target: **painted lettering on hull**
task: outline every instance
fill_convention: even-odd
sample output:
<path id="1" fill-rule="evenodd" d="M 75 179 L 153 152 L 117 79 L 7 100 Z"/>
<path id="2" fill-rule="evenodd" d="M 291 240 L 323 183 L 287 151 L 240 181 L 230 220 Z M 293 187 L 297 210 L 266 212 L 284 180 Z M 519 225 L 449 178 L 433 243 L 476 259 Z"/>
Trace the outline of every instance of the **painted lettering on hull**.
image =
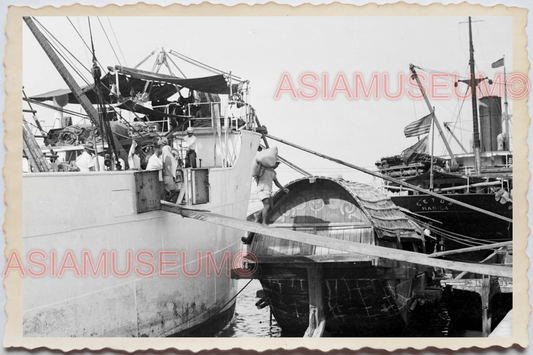
<path id="1" fill-rule="evenodd" d="M 450 201 L 446 201 L 446 200 L 433 197 L 427 197 L 419 199 L 416 203 L 416 207 L 417 205 L 419 207 L 421 211 L 449 211 L 451 205 L 455 204 L 454 203 Z"/>

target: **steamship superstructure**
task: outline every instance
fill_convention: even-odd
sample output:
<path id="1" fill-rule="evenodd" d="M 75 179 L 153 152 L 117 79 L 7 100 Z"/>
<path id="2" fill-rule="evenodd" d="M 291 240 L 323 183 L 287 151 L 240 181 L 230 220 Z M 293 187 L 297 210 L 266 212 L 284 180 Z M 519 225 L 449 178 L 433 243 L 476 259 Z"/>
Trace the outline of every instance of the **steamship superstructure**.
<path id="1" fill-rule="evenodd" d="M 505 88 L 505 73 L 504 58 L 493 63 L 492 68 L 504 67 L 504 83 L 496 83 L 503 87 L 504 97 L 503 105 L 501 96 L 485 96 L 477 99 L 478 84 L 486 80 L 491 86 L 493 82 L 487 78 L 477 78 L 474 71 L 473 45 L 471 40 L 470 63 L 470 78 L 456 82 L 456 86 L 460 83 L 468 84 L 472 99 L 473 133 L 472 138 L 466 145 L 458 139 L 451 128 L 444 122 L 444 126 L 463 152 L 455 155 L 452 151 L 436 116 L 435 111 L 424 91 L 417 75 L 416 69 L 421 69 L 411 64 L 412 79 L 418 83 L 430 113 L 425 117 L 408 125 L 404 131 L 406 137 L 419 136 L 419 142 L 406 149 L 399 155 L 383 158 L 375 164 L 382 174 L 398 179 L 417 187 L 441 194 L 474 207 L 470 208 L 393 183 L 386 182 L 384 188 L 389 191 L 393 202 L 424 222 L 429 230 L 442 237 L 435 239 L 435 247 L 441 251 L 489 243 L 508 241 L 512 240 L 512 215 L 513 163 L 511 117 L 508 113 L 507 92 Z M 435 137 L 439 132 L 449 155 L 436 157 L 428 147 L 431 126 Z M 482 261 L 490 251 L 473 254 L 461 253 L 452 258 Z M 420 140 L 420 135 L 428 134 Z"/>

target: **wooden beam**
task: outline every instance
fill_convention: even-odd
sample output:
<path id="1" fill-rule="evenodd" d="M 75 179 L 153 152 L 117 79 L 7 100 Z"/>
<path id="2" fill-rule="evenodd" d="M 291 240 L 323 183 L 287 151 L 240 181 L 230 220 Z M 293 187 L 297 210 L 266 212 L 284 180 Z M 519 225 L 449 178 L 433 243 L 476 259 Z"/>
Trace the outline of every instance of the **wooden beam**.
<path id="1" fill-rule="evenodd" d="M 293 274 L 295 268 L 302 269 L 314 265 L 321 265 L 323 270 L 324 277 L 331 278 L 341 275 L 344 280 L 412 280 L 416 275 L 420 273 L 422 268 L 418 270 L 414 265 L 411 267 L 380 267 L 372 266 L 370 262 L 363 265 L 355 265 L 351 263 L 340 270 L 338 264 L 333 265 L 326 263 L 299 263 L 293 264 L 285 263 L 267 264 L 262 262 L 260 257 L 259 262 L 255 264 L 250 263 L 250 268 L 244 272 L 253 273 L 252 278 L 260 278 L 266 280 L 279 280 L 284 275 Z M 264 275 L 260 274 L 263 267 L 271 270 Z M 242 276 L 245 273 L 235 268 L 235 273 L 240 272 Z"/>
<path id="2" fill-rule="evenodd" d="M 298 223 L 289 222 L 285 223 L 276 223 L 268 225 L 273 228 L 287 228 L 291 229 L 296 228 L 325 228 L 329 229 L 336 228 L 371 228 L 372 224 L 365 222 L 343 222 L 321 223 Z"/>
<path id="3" fill-rule="evenodd" d="M 326 322 L 323 303 L 322 288 L 322 269 L 321 264 L 307 266 L 308 278 L 309 308 L 309 325 L 303 337 L 322 337 L 325 327 Z"/>
<path id="4" fill-rule="evenodd" d="M 481 298 L 482 330 L 482 337 L 488 337 L 491 331 L 492 312 L 491 305 L 491 298 L 497 293 L 512 293 L 512 280 L 509 281 L 505 280 L 501 280 L 485 275 L 483 275 L 481 279 L 447 280 L 441 280 L 441 285 L 446 286 L 450 286 L 454 289 L 478 293 Z"/>
<path id="5" fill-rule="evenodd" d="M 483 285 L 482 279 L 448 279 L 440 281 L 441 286 L 449 286 L 455 289 L 466 291 L 475 292 L 481 294 L 481 289 Z M 513 293 L 513 285 L 512 280 L 500 279 L 495 279 L 494 277 L 491 281 L 491 285 L 494 289 L 494 292 L 501 293 Z"/>
<path id="6" fill-rule="evenodd" d="M 512 241 L 508 241 L 506 242 L 496 243 L 485 245 L 470 247 L 452 250 L 434 253 L 429 255 L 428 257 L 434 258 L 449 255 L 464 253 L 483 250 L 492 249 L 498 249 L 496 248 L 511 246 L 513 242 Z"/>
<path id="7" fill-rule="evenodd" d="M 480 263 L 484 263 L 488 261 L 501 252 L 504 247 L 500 247 L 500 248 L 492 253 L 487 257 L 479 262 Z M 453 279 L 460 279 L 468 273 L 469 272 L 462 272 Z M 505 252 L 505 254 L 508 254 L 508 252 Z"/>
<path id="8" fill-rule="evenodd" d="M 284 229 L 265 227 L 260 224 L 241 220 L 234 218 L 208 212 L 202 212 L 189 209 L 184 209 L 177 205 L 162 201 L 162 210 L 167 212 L 179 214 L 185 217 L 250 232 L 258 233 L 276 238 L 319 246 L 327 248 L 389 259 L 442 268 L 461 271 L 468 271 L 473 273 L 512 278 L 513 271 L 511 267 L 468 263 L 430 258 L 425 254 L 390 248 L 358 243 L 315 235 Z"/>
<path id="9" fill-rule="evenodd" d="M 257 256 L 258 260 L 258 264 L 282 264 L 286 263 L 295 264 L 303 264 L 301 265 L 319 263 L 332 263 L 345 262 L 360 263 L 362 267 L 368 267 L 368 265 L 374 257 L 358 255 L 360 254 L 355 255 L 352 253 L 346 253 L 342 254 L 311 255 L 289 255 L 267 256 Z M 353 267 L 357 268 L 359 264 L 354 264 Z M 255 263 L 251 259 L 250 263 Z"/>
<path id="10" fill-rule="evenodd" d="M 482 303 L 481 305 L 482 309 L 482 337 L 488 337 L 491 331 L 492 315 L 490 304 L 491 296 L 492 296 L 491 277 L 483 274 L 481 292 L 480 292 Z"/>

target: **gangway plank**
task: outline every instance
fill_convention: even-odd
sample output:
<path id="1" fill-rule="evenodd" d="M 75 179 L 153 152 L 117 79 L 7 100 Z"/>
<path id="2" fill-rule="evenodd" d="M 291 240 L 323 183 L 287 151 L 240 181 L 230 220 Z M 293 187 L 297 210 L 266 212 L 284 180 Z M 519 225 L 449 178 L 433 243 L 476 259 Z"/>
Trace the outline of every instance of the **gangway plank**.
<path id="1" fill-rule="evenodd" d="M 190 218 L 227 227 L 261 234 L 276 238 L 303 243 L 343 251 L 360 254 L 423 265 L 473 273 L 492 276 L 512 278 L 513 267 L 493 265 L 469 263 L 431 258 L 424 254 L 389 248 L 329 238 L 311 234 L 279 228 L 275 228 L 267 227 L 257 223 L 245 221 L 202 210 L 196 210 L 187 208 L 164 201 L 161 201 L 161 209 L 166 212 L 178 214 L 186 218 Z"/>

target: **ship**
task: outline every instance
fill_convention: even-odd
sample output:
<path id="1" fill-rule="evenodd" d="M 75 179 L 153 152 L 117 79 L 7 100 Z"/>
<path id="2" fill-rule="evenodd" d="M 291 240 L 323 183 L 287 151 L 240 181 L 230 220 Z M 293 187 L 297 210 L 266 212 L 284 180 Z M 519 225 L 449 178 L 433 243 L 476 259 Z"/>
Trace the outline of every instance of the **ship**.
<path id="1" fill-rule="evenodd" d="M 506 266 L 512 269 L 513 209 L 512 193 L 513 187 L 513 154 L 507 98 L 506 77 L 504 57 L 492 63 L 492 68 L 504 68 L 503 90 L 504 98 L 494 95 L 487 95 L 477 100 L 478 85 L 484 81 L 494 84 L 489 78 L 476 77 L 471 21 L 469 16 L 470 79 L 455 81 L 455 87 L 464 82 L 471 92 L 473 132 L 471 146 L 460 141 L 448 125 L 444 124 L 450 135 L 462 149 L 462 153 L 454 154 L 444 136 L 442 128 L 419 80 L 415 65 L 410 65 L 413 80 L 417 82 L 430 112 L 427 116 L 408 125 L 404 131 L 406 137 L 419 136 L 419 141 L 396 156 L 382 158 L 376 165 L 382 175 L 397 181 L 384 184 L 393 201 L 411 216 L 426 226 L 426 234 L 434 240 L 428 244 L 433 256 L 454 260 Z M 450 331 L 459 324 L 466 329 L 479 331 L 486 337 L 513 307 L 513 277 L 493 278 L 475 273 L 448 270 L 440 282 L 444 289 L 443 296 L 451 322 Z M 434 156 L 433 150 L 428 154 L 428 137 L 431 130 L 439 133 L 448 152 L 447 156 Z"/>
<path id="2" fill-rule="evenodd" d="M 507 91 L 504 84 L 504 104 L 500 96 L 490 95 L 477 99 L 477 86 L 484 81 L 493 84 L 489 78 L 476 78 L 473 46 L 470 21 L 470 79 L 458 80 L 455 85 L 466 83 L 472 94 L 473 122 L 473 133 L 472 146 L 465 144 L 458 139 L 448 124 L 444 124 L 451 138 L 456 141 L 463 151 L 457 155 L 452 152 L 436 114 L 419 80 L 416 65 L 410 64 L 411 78 L 419 86 L 429 110 L 429 115 L 408 125 L 404 131 L 406 137 L 419 136 L 419 141 L 398 155 L 381 158 L 376 164 L 379 172 L 385 176 L 400 180 L 400 183 L 386 181 L 384 188 L 390 193 L 392 201 L 425 224 L 427 228 L 435 237 L 434 251 L 454 250 L 472 246 L 511 241 L 513 234 L 512 214 L 513 164 L 512 139 L 509 124 L 511 116 L 508 112 Z M 430 129 L 441 136 L 448 153 L 446 156 L 435 156 L 428 146 L 428 140 Z M 449 255 L 449 258 L 466 261 L 481 261 L 491 254 L 490 250 Z M 493 68 L 504 66 L 504 58 L 492 63 Z M 436 193 L 430 196 L 422 190 L 413 189 L 412 185 Z M 439 198 L 439 194 L 450 199 Z"/>
<path id="3" fill-rule="evenodd" d="M 139 141 L 141 159 L 156 139 L 164 138 L 184 158 L 178 144 L 191 126 L 197 141 L 198 164 L 196 168 L 180 166 L 182 198 L 180 208 L 192 210 L 207 210 L 245 220 L 251 188 L 251 167 L 262 135 L 256 131 L 255 113 L 247 101 L 247 82 L 224 72 L 206 77 L 187 79 L 137 68 L 111 67 L 106 75 L 99 72 L 105 69 L 96 64 L 93 68 L 95 83 L 80 88 L 31 17 L 25 17 L 24 21 L 70 88 L 25 98 L 27 102 L 36 106 L 50 100 L 81 105 L 88 125 L 76 126 L 67 118 L 61 119 L 62 126 L 47 133 L 37 120 L 24 119 L 24 153 L 29 165 L 23 175 L 22 207 L 23 211 L 22 246 L 25 260 L 31 260 L 33 276 L 23 279 L 22 303 L 23 307 L 22 332 L 24 337 L 132 337 L 211 336 L 228 324 L 234 314 L 238 283 L 228 275 L 232 258 L 240 253 L 242 231 L 209 224 L 166 212 L 161 209 L 161 185 L 159 171 L 136 169 L 129 165 L 127 153 L 133 140 Z M 105 156 L 103 165 L 96 163 L 96 171 L 81 172 L 74 161 L 90 143 Z M 172 60 L 166 58 L 170 51 L 160 48 L 155 54 L 160 66 Z M 172 95 L 188 89 L 190 94 L 181 95 L 177 102 L 164 102 Z M 136 120 L 123 120 L 123 110 L 130 112 Z M 44 137 L 44 144 L 36 143 Z M 35 133 L 32 124 L 39 128 Z"/>
<path id="4" fill-rule="evenodd" d="M 350 337 L 401 336 L 408 322 L 409 311 L 414 305 L 416 292 L 425 288 L 431 281 L 427 267 L 413 263 L 339 250 L 336 246 L 329 247 L 314 245 L 307 240 L 295 241 L 279 239 L 260 233 L 251 233 L 246 240 L 248 250 L 256 264 L 254 275 L 261 283 L 263 291 L 259 306 L 268 305 L 285 336 L 305 336 L 310 337 L 333 336 Z M 270 228 L 290 230 L 330 238 L 332 244 L 339 240 L 352 242 L 354 246 L 364 244 L 425 254 L 425 242 L 422 228 L 411 221 L 386 195 L 374 188 L 365 184 L 321 176 L 308 176 L 287 184 L 288 194 L 280 190 L 273 196 L 273 205 L 267 216 L 267 223 Z"/>

